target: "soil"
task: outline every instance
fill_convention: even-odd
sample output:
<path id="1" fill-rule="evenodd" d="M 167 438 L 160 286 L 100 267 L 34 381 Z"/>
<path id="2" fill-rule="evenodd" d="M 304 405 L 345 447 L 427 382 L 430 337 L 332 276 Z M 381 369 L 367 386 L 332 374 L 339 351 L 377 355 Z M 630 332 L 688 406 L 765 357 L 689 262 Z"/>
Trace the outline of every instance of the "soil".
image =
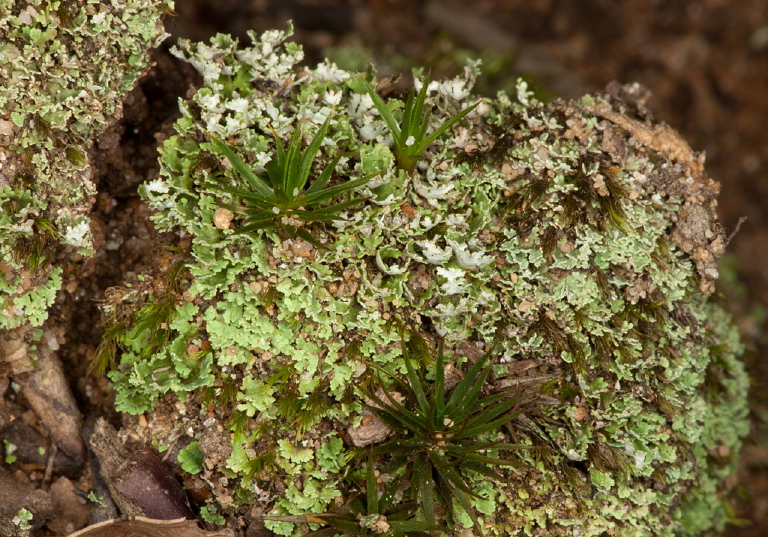
<path id="1" fill-rule="evenodd" d="M 172 37 L 154 56 L 154 66 L 125 102 L 122 120 L 99 138 L 96 155 L 100 189 L 92 217 L 97 254 L 92 259 L 69 266 L 50 322 L 62 336 L 59 354 L 87 426 L 101 416 L 119 426 L 107 380 L 88 371 L 101 337 L 99 303 L 113 287 L 136 281 L 137 273 L 152 274 L 165 238 L 156 234 L 135 188 L 158 173 L 156 144 L 170 134 L 178 98 L 186 96 L 198 81 L 196 73 L 168 53 L 169 44 L 180 37 L 203 41 L 219 31 L 247 39 L 245 31 L 283 28 L 291 18 L 296 28 L 295 39 L 305 46 L 307 64 L 315 63 L 327 53 L 342 55 L 344 50 L 366 50 L 382 75 L 420 65 L 429 66 L 433 78 L 457 74 L 466 55 L 484 57 L 490 73 L 477 86 L 489 96 L 524 75 L 542 96 L 577 97 L 585 92 L 603 89 L 610 81 L 638 82 L 652 91 L 650 106 L 657 118 L 679 131 L 695 150 L 707 151 L 707 173 L 722 184 L 719 213 L 723 224 L 735 233 L 727 249 L 738 279 L 721 288 L 745 337 L 747 363 L 754 380 L 752 398 L 755 419 L 752 436 L 741 455 L 741 470 L 735 478 L 734 523 L 725 534 L 732 537 L 768 536 L 768 424 L 768 393 L 760 389 L 768 383 L 767 340 L 764 321 L 768 297 L 768 147 L 762 130 L 768 120 L 768 4 L 763 0 L 648 1 L 568 0 L 205 0 L 179 0 L 176 15 L 165 23 Z M 15 479 L 29 489 L 43 488 L 52 492 L 51 520 L 41 534 L 64 535 L 84 525 L 64 493 L 53 493 L 67 479 L 87 490 L 91 477 L 76 465 L 60 465 L 46 472 L 47 457 L 30 452 L 12 467 Z M 21 449 L 41 444 L 35 416 L 11 390 L 2 389 L 7 405 L 21 418 L 14 441 Z"/>

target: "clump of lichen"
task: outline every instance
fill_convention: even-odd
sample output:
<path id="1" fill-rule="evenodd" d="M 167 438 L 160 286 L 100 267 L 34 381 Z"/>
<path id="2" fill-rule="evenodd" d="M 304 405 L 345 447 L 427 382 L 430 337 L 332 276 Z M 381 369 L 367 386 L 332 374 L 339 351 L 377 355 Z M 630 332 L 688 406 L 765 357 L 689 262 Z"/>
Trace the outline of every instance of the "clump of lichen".
<path id="1" fill-rule="evenodd" d="M 230 37 L 219 35 L 208 44 L 181 43 L 175 52 L 200 70 L 205 83 L 191 100 L 181 103 L 183 116 L 161 150 L 162 176 L 141 188 L 159 230 L 176 232 L 188 246 L 186 271 L 173 274 L 173 287 L 152 277 L 111 304 L 113 315 L 129 320 L 115 338 L 123 350 L 119 367 L 110 374 L 116 385 L 118 409 L 136 415 L 147 412 L 150 426 L 130 433 L 167 446 L 184 435 L 195 436 L 203 455 L 205 480 L 230 485 L 215 490 L 217 502 L 227 510 L 257 498 L 276 515 L 323 513 L 345 494 L 344 476 L 366 401 L 355 388 L 373 367 L 404 373 L 402 342 L 409 332 L 443 348 L 451 367 L 463 371 L 488 350 L 495 361 L 493 387 L 501 389 L 540 377 L 556 380 L 535 414 L 487 440 L 537 445 L 519 455 L 526 465 L 496 468 L 506 482 L 465 475 L 474 488 L 472 505 L 488 533 L 503 535 L 696 535 L 721 529 L 727 517 L 723 489 L 746 431 L 745 373 L 737 357 L 742 349 L 728 316 L 711 299 L 714 260 L 722 249 L 722 235 L 714 215 L 716 185 L 704 175 L 700 159 L 668 128 L 643 121 L 643 102 L 633 102 L 631 88 L 574 102 L 538 103 L 521 82 L 515 102 L 502 94 L 481 104 L 428 148 L 412 174 L 396 168 L 391 135 L 357 74 L 346 73 L 327 61 L 312 69 L 298 66 L 303 54 L 275 30 L 243 49 Z M 379 172 L 355 194 L 368 200 L 344 211 L 335 222 L 299 223 L 323 248 L 274 228 L 238 234 L 242 220 L 225 208 L 239 202 L 225 187 L 240 184 L 229 162 L 215 151 L 213 137 L 224 140 L 258 175 L 274 157 L 274 135 L 288 141 L 299 128 L 308 142 L 330 116 L 330 126 L 312 168 L 319 173 L 337 159 L 331 185 Z M 433 128 L 476 101 L 470 91 L 478 66 L 470 65 L 462 78 L 429 84 L 427 99 L 433 106 Z M 268 522 L 278 534 L 299 534 L 300 526 L 284 520 Z M 454 504 L 456 527 L 472 528 L 472 521 Z M 405 103 L 390 96 L 387 105 L 396 115 Z M 404 502 L 418 497 L 405 483 L 400 492 Z M 132 304 L 142 304 L 132 315 L 123 313 Z"/>
<path id="2" fill-rule="evenodd" d="M 14 328 L 28 321 L 34 326 L 42 323 L 61 283 L 61 268 L 55 262 L 67 255 L 81 258 L 93 254 L 88 214 L 95 196 L 90 156 L 95 137 L 119 116 L 123 99 L 147 67 L 150 50 L 166 37 L 160 20 L 163 12 L 171 10 L 172 0 L 138 0 L 102 2 L 87 0 L 0 0 L 0 329 Z"/>

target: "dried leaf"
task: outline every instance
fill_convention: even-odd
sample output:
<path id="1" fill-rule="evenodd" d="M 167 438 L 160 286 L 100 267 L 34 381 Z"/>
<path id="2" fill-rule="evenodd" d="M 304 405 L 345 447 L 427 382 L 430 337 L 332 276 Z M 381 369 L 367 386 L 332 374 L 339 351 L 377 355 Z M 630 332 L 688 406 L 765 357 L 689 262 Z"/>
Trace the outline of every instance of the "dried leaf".
<path id="1" fill-rule="evenodd" d="M 152 451 L 146 449 L 128 450 L 120 443 L 116 431 L 102 418 L 96 422 L 93 433 L 89 439 L 89 443 L 101 466 L 101 472 L 109 488 L 112 498 L 122 513 L 128 515 L 145 516 L 155 519 L 174 520 L 181 517 L 194 518 L 185 493 L 175 476 Z"/>
<path id="2" fill-rule="evenodd" d="M 168 520 L 157 520 L 137 516 L 135 517 L 119 518 L 106 521 L 85 528 L 69 535 L 69 537 L 233 537 L 234 533 L 230 530 L 224 530 L 208 531 L 200 529 L 194 521 L 184 519 Z"/>

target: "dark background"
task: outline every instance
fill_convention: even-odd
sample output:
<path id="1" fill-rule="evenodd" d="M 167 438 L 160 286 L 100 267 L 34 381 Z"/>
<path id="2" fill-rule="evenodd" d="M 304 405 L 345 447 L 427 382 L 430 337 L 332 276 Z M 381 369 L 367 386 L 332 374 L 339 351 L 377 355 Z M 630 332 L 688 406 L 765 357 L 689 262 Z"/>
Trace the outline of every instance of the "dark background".
<path id="1" fill-rule="evenodd" d="M 492 96 L 499 88 L 511 88 L 517 76 L 525 76 L 544 98 L 573 97 L 603 88 L 609 81 L 639 82 L 653 91 L 651 106 L 657 117 L 680 131 L 695 150 L 706 152 L 708 173 L 722 184 L 719 214 L 728 234 L 735 229 L 741 217 L 748 217 L 730 244 L 725 264 L 738 275 L 738 281 L 728 277 L 721 287 L 743 332 L 747 350 L 746 359 L 753 378 L 752 396 L 755 421 L 752 435 L 742 453 L 741 472 L 732 484 L 735 492 L 732 503 L 737 524 L 729 529 L 728 536 L 768 536 L 768 429 L 761 418 L 768 415 L 765 314 L 768 303 L 768 144 L 765 130 L 768 119 L 768 3 L 764 0 L 719 0 L 681 1 L 657 0 L 313 0 L 178 0 L 176 17 L 165 23 L 172 36 L 204 41 L 217 32 L 230 33 L 247 40 L 245 31 L 284 28 L 290 18 L 296 27 L 295 39 L 304 45 L 308 63 L 315 63 L 327 54 L 345 67 L 360 67 L 372 59 L 381 74 L 408 72 L 412 66 L 429 66 L 433 77 L 457 75 L 466 57 L 481 57 L 489 74 L 477 84 L 480 91 Z"/>

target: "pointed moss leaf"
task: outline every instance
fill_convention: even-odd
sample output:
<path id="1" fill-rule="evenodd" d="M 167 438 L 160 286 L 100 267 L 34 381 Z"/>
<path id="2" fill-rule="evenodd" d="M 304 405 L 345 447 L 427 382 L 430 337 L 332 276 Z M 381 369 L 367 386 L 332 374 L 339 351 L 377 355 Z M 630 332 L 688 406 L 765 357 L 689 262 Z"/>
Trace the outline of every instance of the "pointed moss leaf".
<path id="1" fill-rule="evenodd" d="M 470 460 L 466 460 L 462 466 L 464 470 L 469 470 L 485 476 L 497 481 L 504 481 L 504 477 L 489 468 L 485 462 L 481 463 L 476 463 Z"/>
<path id="2" fill-rule="evenodd" d="M 379 513 L 379 500 L 376 477 L 374 471 L 374 462 L 373 455 L 369 453 L 367 470 L 366 475 L 366 486 L 367 506 L 368 514 Z"/>
<path id="3" fill-rule="evenodd" d="M 275 195 L 273 190 L 267 185 L 265 181 L 253 172 L 227 144 L 214 137 L 212 141 L 217 150 L 226 157 L 241 177 L 245 178 L 252 190 L 264 199 L 268 199 Z"/>
<path id="4" fill-rule="evenodd" d="M 442 419 L 443 419 L 445 408 L 445 357 L 443 353 L 443 344 L 441 341 L 438 351 L 435 367 L 435 402 L 436 414 Z"/>
<path id="5" fill-rule="evenodd" d="M 330 179 L 334 170 L 338 163 L 342 155 L 337 155 L 329 165 L 325 168 L 321 174 L 305 191 L 305 198 L 307 203 L 311 203 L 310 198 L 311 195 L 323 190 Z M 333 196 L 328 196 L 328 199 Z"/>
<path id="6" fill-rule="evenodd" d="M 416 398 L 417 403 L 422 415 L 426 415 L 429 408 L 424 390 L 419 377 L 416 373 L 411 362 L 410 356 L 404 356 L 404 360 L 409 381 Z"/>
<path id="7" fill-rule="evenodd" d="M 321 146 L 329 127 L 331 119 L 330 113 L 325 121 L 313 138 L 309 146 L 305 152 L 297 170 L 296 176 L 304 181 L 300 183 L 295 181 L 290 184 L 294 188 L 303 189 L 309 176 L 314 158 Z"/>
<path id="8" fill-rule="evenodd" d="M 400 129 L 395 118 L 387 107 L 385 103 L 375 90 L 371 84 L 366 82 L 366 86 L 365 88 L 372 100 L 375 107 L 379 113 L 379 114 L 385 122 L 396 140 L 399 140 L 401 135 Z"/>
<path id="9" fill-rule="evenodd" d="M 327 246 L 321 243 L 310 233 L 304 229 L 294 229 L 293 232 L 290 228 L 288 231 L 289 235 L 292 234 L 299 237 L 318 248 L 324 250 L 328 250 Z"/>
<path id="10" fill-rule="evenodd" d="M 369 405 L 369 409 L 376 414 L 392 429 L 404 433 L 408 431 L 423 431 L 422 423 L 418 416 L 401 405 L 389 392 L 385 391 L 385 395 L 390 403 L 386 403 L 375 394 L 371 392 L 364 393 L 376 406 Z"/>
<path id="11" fill-rule="evenodd" d="M 457 402 L 456 406 L 451 409 L 446 409 L 446 414 L 457 422 L 456 418 L 467 415 L 469 408 L 476 404 L 476 399 L 479 395 L 490 372 L 490 366 L 481 371 L 479 377 L 470 378 L 469 374 L 461 381 L 469 379 L 468 385 L 468 389 Z M 450 400 L 448 405 L 450 408 Z"/>
<path id="12" fill-rule="evenodd" d="M 468 493 L 459 488 L 454 488 L 451 492 L 453 496 L 457 499 L 462 507 L 469 516 L 473 523 L 473 527 L 481 537 L 484 533 L 480 525 L 475 511 L 469 499 L 468 494 L 475 496 L 478 496 L 470 491 Z M 446 469 L 446 471 L 455 474 L 454 469 Z M 460 478 L 457 479 L 461 482 Z M 452 485 L 453 481 L 451 481 Z"/>
<path id="13" fill-rule="evenodd" d="M 414 463 L 412 478 L 414 484 L 417 488 L 418 494 L 423 508 L 426 521 L 431 523 L 435 523 L 434 497 L 433 494 L 434 485 L 432 479 L 432 472 L 431 465 L 426 461 L 418 458 Z"/>
<path id="14" fill-rule="evenodd" d="M 467 107 L 457 114 L 445 122 L 428 137 L 424 139 L 424 145 L 422 150 L 442 135 L 447 130 L 467 115 L 479 105 L 481 101 L 479 101 L 474 104 Z"/>
<path id="15" fill-rule="evenodd" d="M 486 363 L 487 357 L 487 353 L 477 361 L 467 372 L 464 377 L 454 389 L 447 403 L 445 410 L 447 415 L 452 415 L 459 404 L 461 404 L 480 371 Z"/>
<path id="16" fill-rule="evenodd" d="M 363 185 L 370 181 L 371 177 L 361 178 L 348 181 L 339 185 L 326 188 L 317 192 L 307 195 L 302 198 L 303 202 L 310 205 L 333 198 L 338 195 L 346 192 Z"/>

